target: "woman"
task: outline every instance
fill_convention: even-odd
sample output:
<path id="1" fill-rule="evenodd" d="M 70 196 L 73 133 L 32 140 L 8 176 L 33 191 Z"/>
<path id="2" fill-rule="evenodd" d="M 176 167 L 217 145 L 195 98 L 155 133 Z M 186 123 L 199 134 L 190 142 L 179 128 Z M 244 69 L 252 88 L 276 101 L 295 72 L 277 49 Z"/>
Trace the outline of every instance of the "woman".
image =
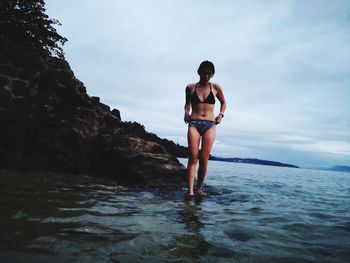
<path id="1" fill-rule="evenodd" d="M 199 165 L 196 189 L 196 194 L 202 195 L 206 195 L 202 187 L 207 170 L 209 155 L 215 139 L 216 131 L 216 127 L 215 125 L 221 122 L 226 108 L 226 103 L 222 89 L 218 84 L 209 82 L 215 72 L 215 68 L 212 62 L 208 61 L 203 61 L 198 68 L 197 72 L 200 78 L 198 83 L 188 84 L 186 88 L 186 102 L 184 107 L 185 111 L 184 121 L 189 124 L 187 137 L 188 141 L 189 155 L 187 170 L 188 193 L 189 197 L 194 195 L 194 185 L 196 165 L 199 158 Z M 215 97 L 220 101 L 220 113 L 216 116 L 214 115 Z M 201 140 L 201 150 L 199 154 L 199 146 Z M 191 107 L 192 110 L 190 114 Z"/>

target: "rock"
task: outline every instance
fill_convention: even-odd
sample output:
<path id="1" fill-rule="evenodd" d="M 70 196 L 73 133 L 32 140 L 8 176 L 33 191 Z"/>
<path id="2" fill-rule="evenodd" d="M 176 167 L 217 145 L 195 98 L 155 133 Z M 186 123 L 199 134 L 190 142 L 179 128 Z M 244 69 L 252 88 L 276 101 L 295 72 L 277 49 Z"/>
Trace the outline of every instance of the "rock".
<path id="1" fill-rule="evenodd" d="M 120 111 L 117 109 L 113 109 L 111 112 L 112 114 L 120 120 L 121 120 L 121 118 Z"/>
<path id="2" fill-rule="evenodd" d="M 110 107 L 108 105 L 101 103 L 97 104 L 103 109 L 106 111 L 110 111 Z"/>
<path id="3" fill-rule="evenodd" d="M 10 64 L 0 64 L 0 74 L 12 77 L 15 77 L 17 75 L 17 71 L 18 71 L 16 67 Z"/>
<path id="4" fill-rule="evenodd" d="M 31 98 L 25 97 L 17 97 L 19 98 L 15 98 L 12 100 L 16 110 L 18 111 L 16 112 L 22 112 L 20 113 L 26 112 L 30 112 L 32 108 L 32 103 L 30 99 Z M 27 114 L 23 116 L 28 116 Z"/>
<path id="5" fill-rule="evenodd" d="M 0 76 L 0 87 L 4 87 L 9 81 L 9 78 L 5 76 Z"/>
<path id="6" fill-rule="evenodd" d="M 30 90 L 26 82 L 27 81 L 19 80 L 14 80 L 12 81 L 13 89 L 13 93 L 18 96 L 24 96 L 29 94 Z"/>
<path id="7" fill-rule="evenodd" d="M 18 78 L 25 80 L 30 80 L 36 77 L 36 74 L 39 72 L 34 68 L 27 68 L 23 69 L 20 69 L 18 74 Z"/>
<path id="8" fill-rule="evenodd" d="M 104 119 L 105 124 L 105 128 L 110 130 L 112 129 L 116 129 L 114 128 L 120 127 L 120 119 L 119 119 L 113 115 L 111 114 L 109 114 L 105 116 Z"/>
<path id="9" fill-rule="evenodd" d="M 0 102 L 6 101 L 10 100 L 12 96 L 10 91 L 4 87 L 0 87 Z"/>
<path id="10" fill-rule="evenodd" d="M 94 104 L 97 105 L 100 103 L 100 98 L 95 96 L 92 96 L 91 99 Z"/>
<path id="11" fill-rule="evenodd" d="M 101 102 L 99 97 L 90 97 L 86 92 L 86 88 L 82 82 L 76 79 L 67 61 L 59 58 L 51 57 L 43 50 L 21 45 L 21 43 L 10 43 L 0 50 L 0 58 L 8 64 L 0 64 L 0 168 L 29 171 L 49 171 L 91 174 L 113 177 L 117 180 L 140 186 L 145 185 L 163 185 L 169 183 L 184 183 L 184 168 L 174 156 L 168 152 L 168 145 L 161 145 L 163 140 L 154 135 L 146 132 L 144 126 L 136 123 L 122 123 L 119 110 L 115 109 L 111 111 L 109 106 Z"/>
<path id="12" fill-rule="evenodd" d="M 78 84 L 77 86 L 77 90 L 81 93 L 82 93 L 86 94 L 86 90 L 85 86 L 81 85 Z"/>

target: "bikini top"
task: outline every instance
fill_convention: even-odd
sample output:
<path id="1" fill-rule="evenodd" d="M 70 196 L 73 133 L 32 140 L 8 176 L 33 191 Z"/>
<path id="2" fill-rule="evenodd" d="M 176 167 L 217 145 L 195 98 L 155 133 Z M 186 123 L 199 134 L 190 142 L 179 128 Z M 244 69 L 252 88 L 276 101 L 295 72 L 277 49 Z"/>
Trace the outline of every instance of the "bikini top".
<path id="1" fill-rule="evenodd" d="M 191 104 L 193 105 L 201 103 L 211 104 L 215 104 L 215 97 L 212 91 L 212 85 L 213 84 L 209 83 L 210 87 L 210 91 L 208 95 L 205 99 L 206 100 L 202 101 L 200 100 L 196 91 L 198 84 L 195 85 L 195 90 L 191 97 Z"/>

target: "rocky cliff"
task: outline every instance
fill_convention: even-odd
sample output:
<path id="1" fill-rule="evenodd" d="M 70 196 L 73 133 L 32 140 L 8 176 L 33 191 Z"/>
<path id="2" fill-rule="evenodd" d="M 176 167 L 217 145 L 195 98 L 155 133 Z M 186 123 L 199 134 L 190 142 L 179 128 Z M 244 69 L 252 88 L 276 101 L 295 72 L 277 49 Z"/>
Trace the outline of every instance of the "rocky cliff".
<path id="1" fill-rule="evenodd" d="M 42 49 L 1 41 L 0 52 L 0 168 L 30 171 L 50 171 L 91 174 L 110 176 L 122 181 L 139 184 L 167 181 L 183 181 L 184 168 L 173 155 L 169 154 L 163 146 L 156 142 L 159 138 L 155 140 L 146 140 L 148 134 L 144 131 L 133 131 L 133 123 L 122 122 L 119 111 L 101 103 L 98 97 L 89 96 L 83 83 L 75 77 L 67 62 L 63 59 L 51 56 Z"/>

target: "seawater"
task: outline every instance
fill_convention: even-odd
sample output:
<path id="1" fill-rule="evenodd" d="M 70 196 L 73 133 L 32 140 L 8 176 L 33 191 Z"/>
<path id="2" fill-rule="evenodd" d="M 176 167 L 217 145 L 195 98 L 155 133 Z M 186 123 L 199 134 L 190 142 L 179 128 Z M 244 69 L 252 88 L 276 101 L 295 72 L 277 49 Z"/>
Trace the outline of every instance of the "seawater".
<path id="1" fill-rule="evenodd" d="M 186 189 L 183 185 L 164 188 L 133 188 L 119 185 L 111 179 L 51 173 L 21 173 L 5 171 L 0 171 L 0 213 L 1 217 L 0 262 L 219 262 L 350 262 L 350 174 L 346 173 L 220 162 L 210 161 L 205 187 L 211 194 L 202 198 L 184 199 Z M 186 159 L 180 159 L 185 165 Z"/>

